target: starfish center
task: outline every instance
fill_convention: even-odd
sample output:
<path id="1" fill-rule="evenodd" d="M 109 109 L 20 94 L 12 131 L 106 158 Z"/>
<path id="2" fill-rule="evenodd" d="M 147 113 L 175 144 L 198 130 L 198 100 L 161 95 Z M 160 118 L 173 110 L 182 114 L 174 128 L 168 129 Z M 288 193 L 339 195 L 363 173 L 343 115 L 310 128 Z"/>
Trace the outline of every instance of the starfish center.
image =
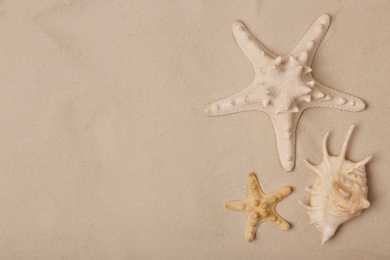
<path id="1" fill-rule="evenodd" d="M 309 103 L 311 98 L 309 94 L 312 90 L 311 88 L 312 83 L 306 79 L 306 74 L 312 70 L 300 63 L 291 55 L 288 60 L 283 63 L 283 58 L 279 57 L 260 69 L 261 73 L 257 77 L 260 95 L 262 96 L 261 101 L 265 107 L 266 106 L 271 103 L 270 108 L 272 108 L 276 114 L 285 113 L 296 113 L 300 111 L 298 102 L 299 103 L 302 99 Z"/>

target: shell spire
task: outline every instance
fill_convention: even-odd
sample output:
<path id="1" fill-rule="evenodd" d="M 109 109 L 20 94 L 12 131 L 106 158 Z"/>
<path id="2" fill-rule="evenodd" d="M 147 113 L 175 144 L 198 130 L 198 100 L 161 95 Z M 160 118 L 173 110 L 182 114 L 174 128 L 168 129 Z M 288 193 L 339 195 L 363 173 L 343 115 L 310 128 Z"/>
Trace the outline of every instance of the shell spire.
<path id="1" fill-rule="evenodd" d="M 323 152 L 323 162 L 318 165 L 314 165 L 305 160 L 306 164 L 317 176 L 313 186 L 306 189 L 310 194 L 310 201 L 309 206 L 303 205 L 307 211 L 312 223 L 322 232 L 322 245 L 334 235 L 340 225 L 359 215 L 363 209 L 369 208 L 370 204 L 367 198 L 368 188 L 365 167 L 372 157 L 371 155 L 358 163 L 346 160 L 345 157 L 348 146 L 354 127 L 353 124 L 349 129 L 340 154 L 339 156 L 330 156 L 327 147 L 327 141 L 329 133 L 325 135 L 322 146 Z"/>
<path id="2" fill-rule="evenodd" d="M 339 226 L 335 227 L 337 226 L 329 226 L 331 225 L 327 226 L 323 229 L 322 234 L 322 238 L 321 245 L 324 245 L 326 242 L 327 241 L 334 235 L 338 227 Z"/>

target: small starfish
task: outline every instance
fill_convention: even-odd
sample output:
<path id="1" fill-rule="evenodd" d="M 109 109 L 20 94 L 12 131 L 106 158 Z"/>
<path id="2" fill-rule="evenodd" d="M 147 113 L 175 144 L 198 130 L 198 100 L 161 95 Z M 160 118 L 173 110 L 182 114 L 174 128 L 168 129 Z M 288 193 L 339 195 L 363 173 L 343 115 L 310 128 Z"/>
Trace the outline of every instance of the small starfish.
<path id="1" fill-rule="evenodd" d="M 211 116 L 217 116 L 245 111 L 255 110 L 262 111 L 268 114 L 272 122 L 275 132 L 280 158 L 283 168 L 287 171 L 292 171 L 295 164 L 295 134 L 298 121 L 303 111 L 308 108 L 325 107 L 351 111 L 360 111 L 365 109 L 365 103 L 360 99 L 332 89 L 321 84 L 313 78 L 311 66 L 314 55 L 330 24 L 330 16 L 325 14 L 319 17 L 310 28 L 295 48 L 287 55 L 279 56 L 270 52 L 253 36 L 243 23 L 239 21 L 234 22 L 232 26 L 233 33 L 239 46 L 251 62 L 255 71 L 255 78 L 249 87 L 231 96 L 209 104 L 205 109 L 206 113 Z"/>
<path id="2" fill-rule="evenodd" d="M 262 190 L 254 173 L 248 173 L 248 195 L 245 200 L 237 201 L 232 201 L 225 204 L 225 208 L 235 211 L 242 211 L 247 216 L 247 220 L 245 237 L 248 242 L 251 242 L 254 238 L 257 230 L 260 224 L 267 222 L 283 230 L 287 230 L 290 229 L 290 225 L 277 213 L 275 208 L 278 203 L 292 192 L 292 187 L 285 187 L 266 195 Z"/>

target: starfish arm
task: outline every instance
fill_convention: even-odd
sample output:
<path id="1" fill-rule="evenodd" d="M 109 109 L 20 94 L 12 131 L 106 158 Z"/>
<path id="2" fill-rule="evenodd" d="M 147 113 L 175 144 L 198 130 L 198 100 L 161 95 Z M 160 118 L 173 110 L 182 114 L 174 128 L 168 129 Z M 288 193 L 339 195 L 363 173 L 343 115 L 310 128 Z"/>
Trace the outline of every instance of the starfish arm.
<path id="1" fill-rule="evenodd" d="M 269 223 L 278 228 L 284 230 L 289 230 L 291 226 L 290 225 L 287 221 L 282 218 L 276 211 L 277 210 L 273 210 L 272 216 L 270 216 L 268 223 Z"/>
<path id="2" fill-rule="evenodd" d="M 250 86 L 243 90 L 237 93 L 225 98 L 216 101 L 209 104 L 205 107 L 205 113 L 210 116 L 218 116 L 246 111 L 253 111 L 251 110 L 264 111 L 265 109 L 265 105 L 263 105 L 263 101 L 261 99 L 261 94 L 259 90 L 256 86 L 256 84 L 251 84 Z"/>
<path id="3" fill-rule="evenodd" d="M 230 201 L 225 204 L 225 206 L 226 208 L 233 211 L 241 211 L 245 213 L 245 209 L 247 208 L 247 204 L 246 201 Z"/>
<path id="4" fill-rule="evenodd" d="M 248 197 L 259 199 L 263 198 L 265 195 L 260 186 L 255 174 L 253 173 L 249 173 L 248 175 L 248 179 L 247 183 L 248 187 Z"/>
<path id="5" fill-rule="evenodd" d="M 341 110 L 352 111 L 356 112 L 357 111 L 361 111 L 365 109 L 366 105 L 364 101 L 359 98 L 353 96 L 349 94 L 344 93 L 325 86 L 316 81 L 312 91 L 312 99 L 310 103 L 305 104 L 306 108 L 321 107 L 333 108 Z"/>
<path id="6" fill-rule="evenodd" d="M 314 56 L 317 49 L 326 33 L 327 30 L 330 24 L 330 15 L 324 14 L 317 19 L 309 29 L 298 44 L 290 54 L 305 65 L 310 67 Z"/>
<path id="7" fill-rule="evenodd" d="M 245 232 L 245 238 L 247 242 L 250 242 L 254 240 L 256 233 L 257 230 L 261 223 L 262 223 L 261 220 L 256 213 L 252 213 L 252 215 L 248 214 L 247 215 L 247 220 Z"/>
<path id="8" fill-rule="evenodd" d="M 256 71 L 257 70 L 267 64 L 270 60 L 275 58 L 277 56 L 272 53 L 255 38 L 245 25 L 245 24 L 240 21 L 237 21 L 232 24 L 232 28 L 233 34 L 239 46 L 244 53 L 251 62 Z"/>
<path id="9" fill-rule="evenodd" d="M 249 193 L 247 199 L 240 201 L 231 201 L 226 203 L 225 207 L 231 210 L 243 212 L 247 218 L 245 233 L 245 238 L 249 243 L 254 239 L 258 228 L 263 223 L 269 223 L 283 230 L 288 230 L 290 226 L 276 211 L 276 204 L 281 200 L 289 195 L 293 190 L 289 187 L 284 187 L 270 194 L 264 194 L 254 173 L 248 173 L 248 185 Z"/>
<path id="10" fill-rule="evenodd" d="M 279 202 L 285 198 L 292 192 L 292 188 L 290 187 L 284 187 L 267 195 L 267 199 L 269 196 L 270 200 L 271 198 L 275 200 L 276 200 L 275 204 Z"/>
<path id="11" fill-rule="evenodd" d="M 295 161 L 295 136 L 297 124 L 301 113 L 293 113 L 273 114 L 269 113 L 274 129 L 277 143 L 280 160 L 283 167 L 285 171 L 291 171 L 294 169 Z"/>

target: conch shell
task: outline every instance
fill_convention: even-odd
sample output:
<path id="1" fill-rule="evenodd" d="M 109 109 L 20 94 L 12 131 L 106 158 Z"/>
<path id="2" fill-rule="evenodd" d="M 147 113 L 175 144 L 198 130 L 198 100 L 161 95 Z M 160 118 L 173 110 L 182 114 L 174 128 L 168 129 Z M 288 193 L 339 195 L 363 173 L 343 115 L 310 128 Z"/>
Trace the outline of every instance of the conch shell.
<path id="1" fill-rule="evenodd" d="M 329 132 L 325 135 L 323 142 L 323 162 L 318 165 L 313 165 L 305 160 L 306 165 L 317 175 L 314 184 L 311 188 L 306 188 L 306 191 L 310 193 L 310 205 L 301 205 L 306 209 L 311 220 L 310 224 L 314 224 L 322 233 L 322 244 L 332 237 L 340 225 L 359 215 L 363 209 L 369 208 L 370 204 L 366 197 L 368 191 L 365 167 L 372 157 L 372 155 L 359 162 L 355 163 L 345 159 L 346 151 L 350 137 L 354 128 L 353 124 L 349 130 L 340 155 L 338 156 L 329 156 L 327 149 L 327 139 Z"/>

